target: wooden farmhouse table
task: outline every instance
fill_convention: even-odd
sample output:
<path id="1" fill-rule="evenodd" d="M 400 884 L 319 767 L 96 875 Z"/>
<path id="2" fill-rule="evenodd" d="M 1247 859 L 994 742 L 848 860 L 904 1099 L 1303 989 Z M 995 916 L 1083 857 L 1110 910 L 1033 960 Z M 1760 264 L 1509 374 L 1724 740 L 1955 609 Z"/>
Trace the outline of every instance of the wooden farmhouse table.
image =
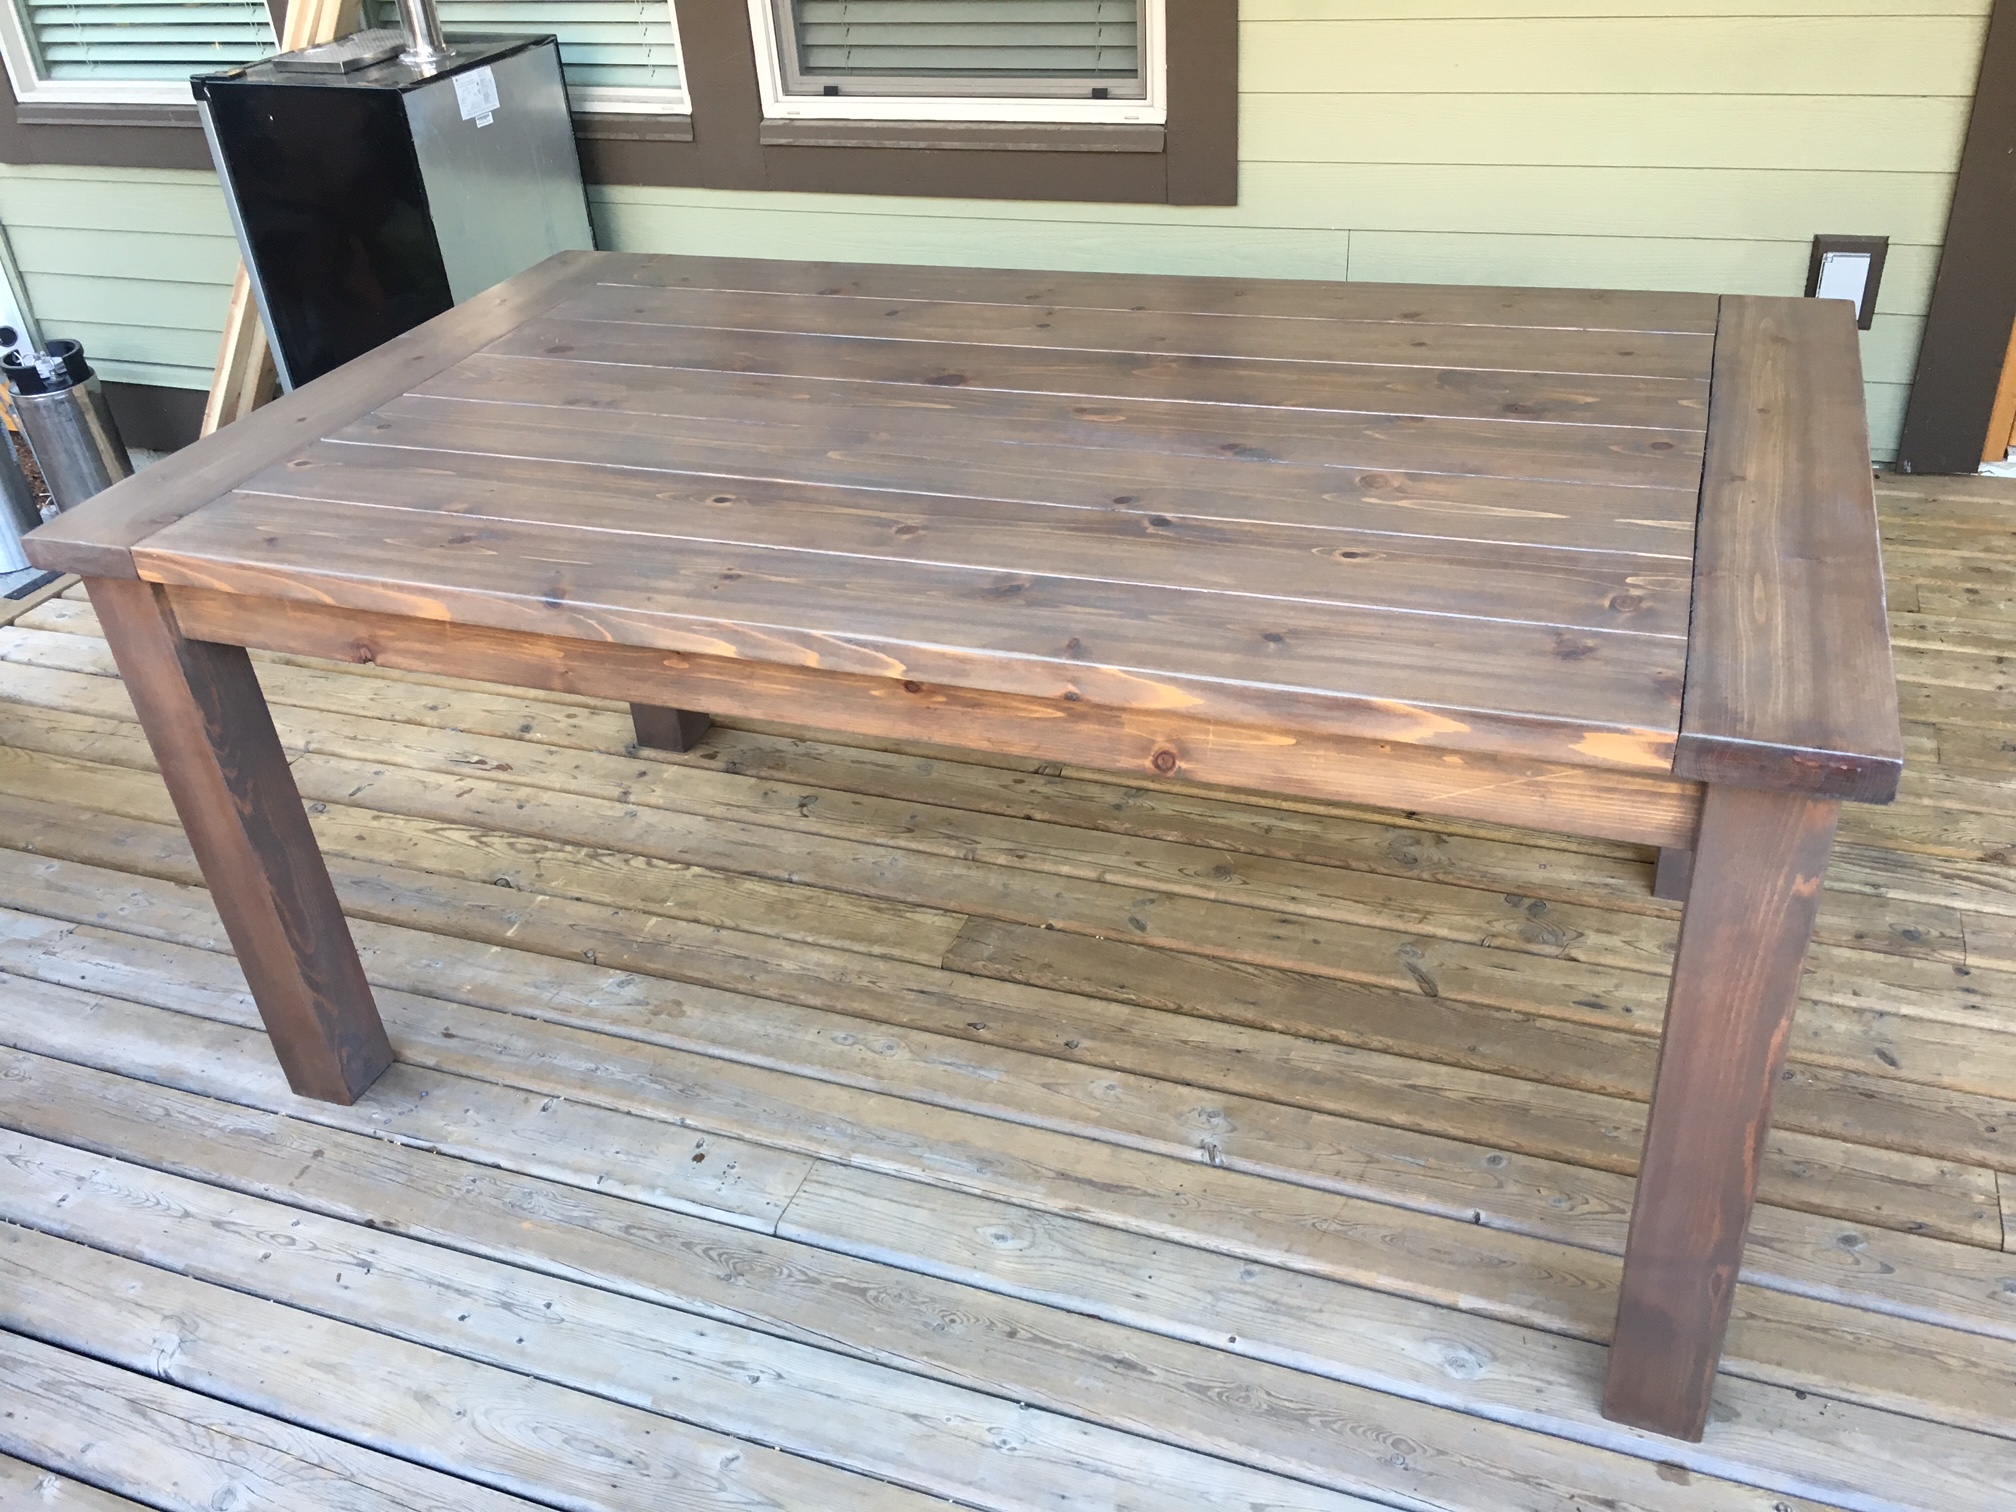
<path id="1" fill-rule="evenodd" d="M 1793 299 L 1060 274 L 573 253 L 556 257 L 155 465 L 28 537 L 35 564 L 82 573 L 292 1088 L 334 1102 L 361 1095 L 393 1056 L 244 647 L 629 699 L 643 743 L 681 748 L 717 713 L 1633 841 L 1661 848 L 1660 887 L 1686 900 L 1628 1245 L 1603 1410 L 1616 1420 L 1687 1439 L 1702 1435 L 1779 1071 L 1840 802 L 1890 800 L 1902 764 L 1855 333 L 1847 304 Z"/>

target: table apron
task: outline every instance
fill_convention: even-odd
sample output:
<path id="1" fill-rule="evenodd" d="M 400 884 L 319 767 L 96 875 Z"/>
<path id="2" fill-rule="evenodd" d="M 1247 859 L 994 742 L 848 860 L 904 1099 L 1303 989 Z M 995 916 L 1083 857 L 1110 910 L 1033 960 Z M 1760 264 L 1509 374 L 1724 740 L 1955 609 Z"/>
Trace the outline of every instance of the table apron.
<path id="1" fill-rule="evenodd" d="M 837 733 L 975 749 L 1153 779 L 1172 778 L 1299 797 L 1408 810 L 1690 850 L 1699 825 L 1703 785 L 1681 778 L 1203 720 L 1168 711 L 1115 708 L 777 664 L 664 651 L 173 586 L 165 590 L 182 634 L 194 640 L 832 730 Z"/>

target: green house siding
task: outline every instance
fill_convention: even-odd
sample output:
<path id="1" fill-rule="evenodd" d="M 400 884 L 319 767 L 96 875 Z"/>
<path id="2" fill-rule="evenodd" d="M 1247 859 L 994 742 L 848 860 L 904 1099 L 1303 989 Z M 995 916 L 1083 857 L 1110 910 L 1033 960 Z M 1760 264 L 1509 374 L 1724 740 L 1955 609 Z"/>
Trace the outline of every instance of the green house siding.
<path id="1" fill-rule="evenodd" d="M 1530 16 L 1508 15 L 1504 0 L 1245 0 L 1241 24 L 1241 204 L 1228 208 L 1042 204 L 607 187 L 591 195 L 601 245 L 632 250 L 1262 276 L 1702 289 L 1722 292 L 1799 293 L 1814 233 L 1881 234 L 1893 241 L 1875 325 L 1863 338 L 1875 452 L 1892 454 L 1927 303 L 1986 21 L 1987 0 L 1529 0 Z M 163 384 L 207 385 L 234 253 L 215 184 L 203 175 L 16 168 L 0 170 L 0 208 L 38 316 L 53 330 L 82 337 L 108 375 Z"/>

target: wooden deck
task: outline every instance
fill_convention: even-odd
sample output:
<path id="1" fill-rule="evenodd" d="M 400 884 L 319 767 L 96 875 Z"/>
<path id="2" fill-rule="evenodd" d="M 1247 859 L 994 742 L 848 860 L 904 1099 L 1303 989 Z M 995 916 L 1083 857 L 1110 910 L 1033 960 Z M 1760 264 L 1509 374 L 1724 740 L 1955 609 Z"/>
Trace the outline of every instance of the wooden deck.
<path id="1" fill-rule="evenodd" d="M 2016 485 L 1932 480 L 1882 485 L 1909 761 L 1898 805 L 1845 812 L 1709 1435 L 1696 1447 L 1605 1423 L 1595 1407 L 1677 910 L 1650 897 L 1648 855 L 1630 847 L 803 738 L 779 729 L 719 728 L 690 756 L 635 752 L 619 706 L 267 659 L 261 671 L 401 1059 L 355 1109 L 288 1096 L 86 603 L 54 598 L 0 630 L 0 1507 L 564 1508 L 1449 1509 L 1453 1512 L 1799 1512 L 1814 1507 L 2006 1510 L 2016 1472 L 2016 639 Z"/>

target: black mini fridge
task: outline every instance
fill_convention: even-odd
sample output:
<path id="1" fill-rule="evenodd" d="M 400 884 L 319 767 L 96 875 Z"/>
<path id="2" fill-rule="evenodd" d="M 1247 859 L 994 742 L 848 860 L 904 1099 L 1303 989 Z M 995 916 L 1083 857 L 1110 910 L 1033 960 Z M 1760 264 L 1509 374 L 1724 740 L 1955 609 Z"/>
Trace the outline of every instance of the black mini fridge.
<path id="1" fill-rule="evenodd" d="M 291 390 L 560 250 L 592 248 L 592 237 L 556 41 L 551 37 L 456 37 L 446 60 L 414 66 L 399 60 L 400 33 L 380 30 L 191 80 L 283 387 Z"/>

